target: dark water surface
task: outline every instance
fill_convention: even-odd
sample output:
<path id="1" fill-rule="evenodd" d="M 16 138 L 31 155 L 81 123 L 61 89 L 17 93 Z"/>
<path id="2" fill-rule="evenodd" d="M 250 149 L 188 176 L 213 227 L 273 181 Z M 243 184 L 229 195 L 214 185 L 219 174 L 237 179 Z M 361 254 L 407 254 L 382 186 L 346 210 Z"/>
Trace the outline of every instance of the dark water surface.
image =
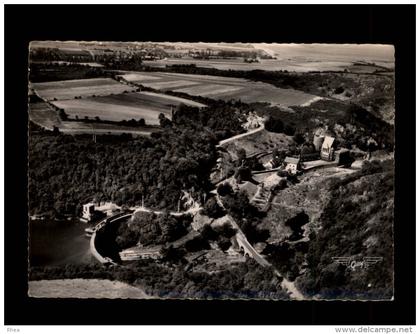
<path id="1" fill-rule="evenodd" d="M 89 263 L 94 261 L 89 248 L 90 238 L 86 237 L 84 229 L 90 225 L 77 221 L 56 221 L 41 220 L 29 222 L 29 257 L 31 266 L 50 266 L 68 264 L 72 264 Z"/>

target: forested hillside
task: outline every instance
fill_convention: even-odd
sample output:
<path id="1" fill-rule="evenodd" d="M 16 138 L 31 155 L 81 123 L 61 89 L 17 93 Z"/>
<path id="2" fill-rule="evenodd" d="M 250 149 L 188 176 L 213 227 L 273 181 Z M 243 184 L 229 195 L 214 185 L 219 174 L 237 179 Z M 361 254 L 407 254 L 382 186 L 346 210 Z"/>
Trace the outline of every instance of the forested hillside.
<path id="1" fill-rule="evenodd" d="M 297 279 L 300 289 L 309 296 L 315 296 L 319 298 L 376 299 L 390 299 L 393 295 L 393 251 L 394 168 L 392 159 L 381 163 L 375 162 L 363 168 L 361 175 L 354 175 L 338 181 L 332 187 L 331 198 L 319 219 L 319 228 L 311 234 L 307 256 L 307 270 L 303 277 Z M 349 257 L 361 266 L 352 267 L 335 262 L 332 257 Z M 377 263 L 366 266 L 366 262 L 369 257 L 381 258 Z M 364 260 L 365 267 L 361 265 Z"/>
<path id="2" fill-rule="evenodd" d="M 216 105 L 199 110 L 182 106 L 178 109 L 172 122 L 168 118 L 161 117 L 162 132 L 153 134 L 150 138 L 142 137 L 132 138 L 128 136 L 97 136 L 96 144 L 90 136 L 73 136 L 39 130 L 30 132 L 29 145 L 29 208 L 31 214 L 48 214 L 52 216 L 63 214 L 78 214 L 83 203 L 93 198 L 112 201 L 130 206 L 141 204 L 142 195 L 147 206 L 157 208 L 176 209 L 182 189 L 189 191 L 198 199 L 209 186 L 209 173 L 216 160 L 216 146 L 218 139 L 242 131 L 240 110 L 229 105 Z"/>

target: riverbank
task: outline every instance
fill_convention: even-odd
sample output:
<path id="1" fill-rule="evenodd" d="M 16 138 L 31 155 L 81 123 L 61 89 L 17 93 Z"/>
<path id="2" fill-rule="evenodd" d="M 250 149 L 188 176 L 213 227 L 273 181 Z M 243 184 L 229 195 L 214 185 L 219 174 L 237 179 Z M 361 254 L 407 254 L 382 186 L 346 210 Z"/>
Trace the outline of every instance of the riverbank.
<path id="1" fill-rule="evenodd" d="M 118 298 L 127 299 L 145 299 L 152 298 L 148 295 L 140 288 L 131 286 L 125 283 L 103 279 L 60 279 L 56 280 L 28 281 L 28 293 L 29 297 L 40 298 L 107 298 L 114 299 Z"/>

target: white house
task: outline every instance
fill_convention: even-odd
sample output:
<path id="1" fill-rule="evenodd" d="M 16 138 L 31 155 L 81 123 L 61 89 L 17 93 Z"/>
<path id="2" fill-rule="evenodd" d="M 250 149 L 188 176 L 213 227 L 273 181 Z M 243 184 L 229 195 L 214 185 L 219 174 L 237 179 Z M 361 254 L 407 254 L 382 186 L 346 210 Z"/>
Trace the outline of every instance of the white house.
<path id="1" fill-rule="evenodd" d="M 284 162 L 286 165 L 284 170 L 290 173 L 291 174 L 296 174 L 300 167 L 300 160 L 297 158 L 290 157 L 286 157 L 284 161 Z"/>
<path id="2" fill-rule="evenodd" d="M 82 216 L 85 220 L 89 221 L 93 218 L 95 211 L 95 205 L 92 203 L 88 203 L 83 205 L 83 209 Z"/>
<path id="3" fill-rule="evenodd" d="M 320 153 L 321 159 L 325 160 L 330 161 L 334 160 L 334 149 L 333 145 L 334 145 L 335 138 L 330 136 L 326 136 L 323 142 Z"/>

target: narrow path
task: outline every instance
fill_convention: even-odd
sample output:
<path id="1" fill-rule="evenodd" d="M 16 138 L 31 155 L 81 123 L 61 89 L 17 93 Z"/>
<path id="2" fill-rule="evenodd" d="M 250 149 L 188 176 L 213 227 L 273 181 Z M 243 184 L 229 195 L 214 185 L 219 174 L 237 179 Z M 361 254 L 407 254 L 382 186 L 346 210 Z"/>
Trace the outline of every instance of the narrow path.
<path id="1" fill-rule="evenodd" d="M 185 211 L 175 212 L 177 211 L 168 211 L 168 214 L 175 216 L 180 216 L 188 214 L 193 214 L 198 212 L 201 208 L 200 206 L 195 206 Z M 132 207 L 129 209 L 134 210 L 133 214 L 136 212 L 151 212 L 157 215 L 160 215 L 164 213 L 166 211 L 158 210 L 153 210 L 145 207 L 139 206 L 141 207 Z"/>

